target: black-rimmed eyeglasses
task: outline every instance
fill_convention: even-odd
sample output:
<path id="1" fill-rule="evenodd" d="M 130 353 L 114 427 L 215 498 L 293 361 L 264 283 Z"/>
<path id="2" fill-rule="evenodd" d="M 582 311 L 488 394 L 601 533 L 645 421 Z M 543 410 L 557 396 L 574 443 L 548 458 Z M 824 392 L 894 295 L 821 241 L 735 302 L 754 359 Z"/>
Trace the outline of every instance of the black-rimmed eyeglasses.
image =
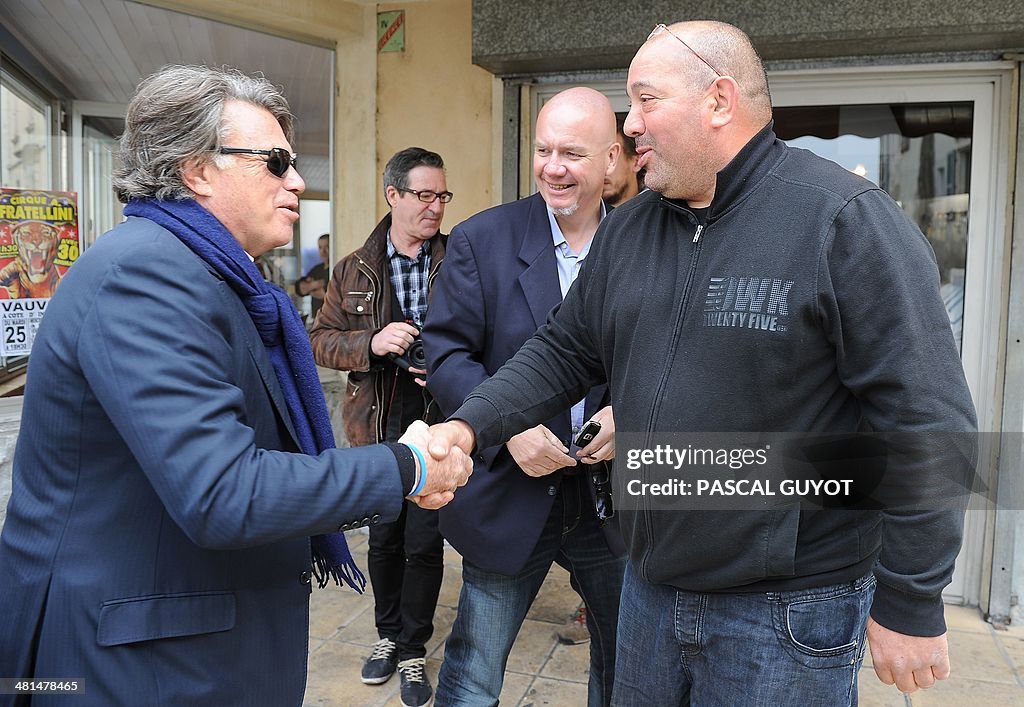
<path id="1" fill-rule="evenodd" d="M 437 192 L 429 190 L 416 190 L 405 188 L 395 187 L 398 191 L 412 194 L 416 196 L 419 201 L 426 203 L 432 203 L 436 198 L 443 204 L 449 203 L 454 196 L 452 192 L 447 191 L 441 192 Z"/>
<path id="2" fill-rule="evenodd" d="M 266 150 L 247 148 L 223 147 L 218 151 L 222 154 L 250 154 L 264 156 L 267 158 L 265 161 L 267 168 L 274 176 L 281 178 L 286 174 L 289 168 L 296 166 L 297 155 L 294 154 L 283 148 L 274 148 Z"/>
<path id="3" fill-rule="evenodd" d="M 669 29 L 667 25 L 660 23 L 654 27 L 647 39 L 649 40 L 662 31 L 666 32 L 677 40 L 687 48 L 695 56 L 715 73 L 720 78 L 724 74 L 702 56 L 690 45 L 680 37 Z"/>

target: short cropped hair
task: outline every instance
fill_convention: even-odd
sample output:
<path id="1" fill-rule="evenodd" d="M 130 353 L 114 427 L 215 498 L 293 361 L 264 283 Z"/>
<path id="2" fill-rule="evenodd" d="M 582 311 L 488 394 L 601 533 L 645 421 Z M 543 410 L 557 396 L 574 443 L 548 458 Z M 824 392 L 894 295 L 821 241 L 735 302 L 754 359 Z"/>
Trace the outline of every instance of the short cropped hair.
<path id="1" fill-rule="evenodd" d="M 407 189 L 409 184 L 408 177 L 410 171 L 419 166 L 423 166 L 444 169 L 443 160 L 439 154 L 419 147 L 409 147 L 398 152 L 388 160 L 383 173 L 383 184 L 385 191 L 389 185 L 399 189 Z"/>
<path id="2" fill-rule="evenodd" d="M 623 153 L 625 157 L 632 158 L 637 157 L 636 144 L 636 140 L 625 133 L 624 124 L 628 113 L 622 112 L 616 114 L 617 131 L 623 147 Z M 646 172 L 646 168 L 641 168 L 636 172 L 636 177 L 638 189 L 642 191 L 645 187 L 644 179 Z"/>
<path id="3" fill-rule="evenodd" d="M 627 113 L 621 112 L 616 114 L 616 120 L 617 130 L 621 139 L 624 151 L 627 156 L 632 157 L 637 155 L 635 139 L 625 133 L 624 125 Z"/>
<path id="4" fill-rule="evenodd" d="M 141 81 L 127 109 L 125 130 L 120 140 L 119 163 L 114 172 L 112 182 L 118 199 L 125 203 L 134 198 L 153 198 L 161 200 L 183 200 L 195 196 L 182 179 L 182 169 L 192 163 L 217 159 L 225 136 L 223 113 L 227 101 L 238 100 L 265 109 L 274 116 L 290 143 L 293 136 L 293 117 L 283 93 L 265 78 L 248 76 L 236 70 L 186 65 L 168 65 Z"/>

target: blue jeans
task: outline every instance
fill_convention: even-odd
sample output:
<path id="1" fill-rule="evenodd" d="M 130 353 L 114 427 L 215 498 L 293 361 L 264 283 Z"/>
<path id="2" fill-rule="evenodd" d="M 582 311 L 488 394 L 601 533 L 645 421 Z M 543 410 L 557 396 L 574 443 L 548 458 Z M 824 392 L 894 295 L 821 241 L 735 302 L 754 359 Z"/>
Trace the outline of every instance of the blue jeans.
<path id="1" fill-rule="evenodd" d="M 599 526 L 585 476 L 565 478 L 534 551 L 518 574 L 507 576 L 485 571 L 463 559 L 463 583 L 456 618 L 447 642 L 436 695 L 436 707 L 462 706 L 485 707 L 498 704 L 508 655 L 529 609 L 553 562 L 569 570 L 571 586 L 580 594 L 587 606 L 587 623 L 591 636 L 588 704 L 592 707 L 610 704 L 614 676 L 616 633 L 624 560 L 613 555 Z"/>
<path id="2" fill-rule="evenodd" d="M 873 575 L 841 584 L 797 591 L 740 594 L 693 593 L 645 582 L 627 565 L 620 608 L 614 705 L 621 707 L 640 705 L 691 705 L 695 707 L 726 705 L 792 705 L 832 707 L 857 704 L 857 676 L 864 656 L 866 621 L 876 585 Z"/>

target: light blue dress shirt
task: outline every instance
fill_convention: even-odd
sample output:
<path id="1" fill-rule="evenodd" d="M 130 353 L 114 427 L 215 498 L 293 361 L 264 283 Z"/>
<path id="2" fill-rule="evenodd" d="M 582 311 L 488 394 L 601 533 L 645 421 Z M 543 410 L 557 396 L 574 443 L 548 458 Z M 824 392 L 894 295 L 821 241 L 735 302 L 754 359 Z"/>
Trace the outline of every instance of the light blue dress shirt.
<path id="1" fill-rule="evenodd" d="M 571 249 L 562 232 L 552 209 L 547 208 L 554 247 L 561 294 L 563 299 L 577 276 L 590 250 L 593 241 L 593 237 L 585 244 L 580 253 L 576 253 Z M 581 400 L 571 408 L 572 440 L 576 437 L 584 422 L 585 411 L 584 407 L 585 401 Z M 601 220 L 606 216 L 606 208 L 602 201 L 601 206 Z M 570 443 L 570 456 L 579 449 Z"/>

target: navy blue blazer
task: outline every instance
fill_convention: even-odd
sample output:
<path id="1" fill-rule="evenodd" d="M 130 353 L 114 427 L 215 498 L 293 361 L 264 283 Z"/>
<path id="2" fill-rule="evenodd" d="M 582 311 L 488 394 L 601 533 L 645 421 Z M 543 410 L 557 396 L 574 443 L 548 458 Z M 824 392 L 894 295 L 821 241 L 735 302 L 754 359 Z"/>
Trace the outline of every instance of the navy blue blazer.
<path id="1" fill-rule="evenodd" d="M 310 550 L 307 536 L 336 530 L 343 524 L 395 519 L 404 496 L 394 454 L 383 446 L 327 451 L 315 457 L 298 454 L 279 384 L 257 332 L 239 298 L 211 269 L 169 232 L 144 219 L 132 218 L 98 240 L 71 268 L 49 304 L 33 347 L 14 466 L 13 491 L 0 541 L 0 675 L 7 677 L 77 678 L 85 681 L 85 694 L 71 699 L 77 705 L 300 705 L 303 698 L 307 655 Z M 13 696 L 0 696 L 0 704 L 12 704 Z"/>
<path id="2" fill-rule="evenodd" d="M 550 311 L 562 301 L 550 224 L 544 200 L 536 195 L 484 211 L 454 227 L 448 240 L 446 258 L 435 285 L 422 336 L 427 357 L 429 390 L 446 416 L 454 412 L 473 389 L 496 372 L 546 320 Z M 454 501 L 440 511 L 441 534 L 467 559 L 485 570 L 510 575 L 520 571 L 534 548 L 551 509 L 562 471 L 537 479 L 522 472 L 504 445 L 478 450 L 474 457 L 474 472 L 467 485 L 458 492 Z M 593 388 L 586 397 L 585 420 L 609 403 L 606 384 Z M 544 424 L 566 444 L 572 434 L 569 409 Z M 618 555 L 624 550 L 617 530 L 606 525 L 609 547 Z"/>

